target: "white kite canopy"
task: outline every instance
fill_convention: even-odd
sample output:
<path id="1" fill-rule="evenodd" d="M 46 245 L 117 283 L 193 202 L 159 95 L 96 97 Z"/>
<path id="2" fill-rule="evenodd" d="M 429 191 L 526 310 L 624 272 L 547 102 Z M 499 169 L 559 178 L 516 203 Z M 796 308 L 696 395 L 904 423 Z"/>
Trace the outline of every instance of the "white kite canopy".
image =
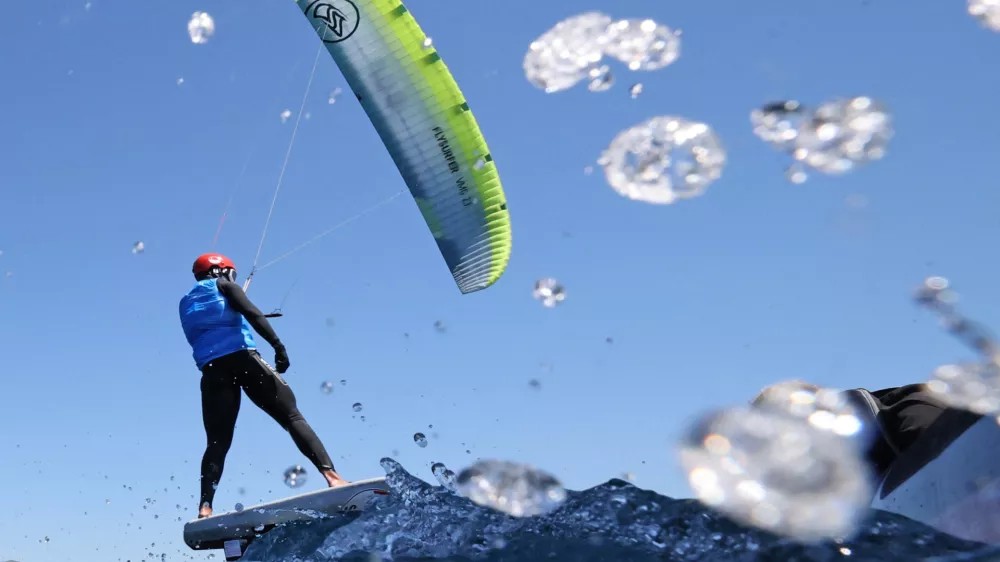
<path id="1" fill-rule="evenodd" d="M 994 416 L 978 417 L 971 413 L 952 409 L 944 412 L 911 447 L 904 451 L 889 470 L 872 502 L 872 507 L 902 515 L 963 539 L 1000 545 L 1000 428 Z"/>
<path id="2" fill-rule="evenodd" d="M 389 489 L 384 477 L 353 482 L 349 485 L 315 491 L 283 499 L 248 507 L 240 511 L 227 512 L 188 522 L 184 527 L 184 541 L 193 550 L 225 549 L 226 560 L 236 560 L 240 558 L 248 545 L 257 537 L 284 523 L 314 519 L 319 517 L 363 511 L 370 499 L 388 495 Z"/>

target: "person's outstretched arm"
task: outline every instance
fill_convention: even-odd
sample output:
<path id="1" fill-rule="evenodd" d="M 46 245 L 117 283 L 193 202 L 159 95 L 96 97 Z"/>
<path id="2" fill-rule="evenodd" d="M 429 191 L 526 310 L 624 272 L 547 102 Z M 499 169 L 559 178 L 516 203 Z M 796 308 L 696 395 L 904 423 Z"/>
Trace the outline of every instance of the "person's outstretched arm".
<path id="1" fill-rule="evenodd" d="M 220 292 L 225 297 L 232 308 L 240 313 L 244 317 L 252 328 L 276 350 L 285 348 L 278 337 L 264 314 L 252 303 L 239 285 L 221 277 L 216 284 Z"/>

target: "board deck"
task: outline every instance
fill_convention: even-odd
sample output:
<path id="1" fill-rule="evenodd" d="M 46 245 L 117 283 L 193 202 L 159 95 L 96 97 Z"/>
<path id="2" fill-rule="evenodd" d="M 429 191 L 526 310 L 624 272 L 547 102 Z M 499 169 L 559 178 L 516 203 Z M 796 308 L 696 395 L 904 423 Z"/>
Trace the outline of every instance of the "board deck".
<path id="1" fill-rule="evenodd" d="M 252 540 L 255 536 L 272 529 L 279 524 L 312 519 L 328 515 L 363 511 L 368 500 L 374 497 L 388 495 L 389 489 L 384 477 L 356 481 L 346 486 L 324 489 L 248 507 L 242 510 L 216 514 L 205 518 L 189 521 L 184 527 L 184 540 L 189 547 L 196 550 L 222 549 L 227 541 L 246 539 Z"/>
<path id="2" fill-rule="evenodd" d="M 994 417 L 971 418 L 967 412 L 941 417 L 892 467 L 872 501 L 872 507 L 902 515 L 963 539 L 1000 545 L 1000 427 Z"/>

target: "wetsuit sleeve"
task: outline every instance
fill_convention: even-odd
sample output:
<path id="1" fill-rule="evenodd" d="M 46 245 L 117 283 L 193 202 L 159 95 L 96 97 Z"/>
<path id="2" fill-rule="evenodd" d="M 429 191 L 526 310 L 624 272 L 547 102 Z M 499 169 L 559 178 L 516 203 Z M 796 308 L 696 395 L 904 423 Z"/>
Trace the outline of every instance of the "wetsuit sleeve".
<path id="1" fill-rule="evenodd" d="M 240 286 L 226 279 L 219 279 L 217 286 L 220 292 L 234 309 L 244 316 L 251 327 L 275 349 L 282 348 L 283 346 L 264 314 L 252 303 Z"/>

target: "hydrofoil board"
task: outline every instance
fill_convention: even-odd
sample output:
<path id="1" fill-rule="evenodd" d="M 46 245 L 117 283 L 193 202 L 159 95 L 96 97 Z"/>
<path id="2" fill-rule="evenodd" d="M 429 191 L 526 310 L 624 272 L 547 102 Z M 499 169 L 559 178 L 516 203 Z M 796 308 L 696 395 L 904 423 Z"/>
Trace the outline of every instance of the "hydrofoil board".
<path id="1" fill-rule="evenodd" d="M 369 499 L 390 494 L 384 477 L 357 481 L 345 486 L 324 489 L 244 508 L 243 510 L 217 514 L 204 518 L 190 521 L 184 525 L 184 541 L 193 550 L 226 549 L 226 560 L 236 560 L 254 538 L 284 523 L 307 520 L 340 514 L 363 511 Z M 239 555 L 229 553 L 238 546 L 240 551 Z"/>

